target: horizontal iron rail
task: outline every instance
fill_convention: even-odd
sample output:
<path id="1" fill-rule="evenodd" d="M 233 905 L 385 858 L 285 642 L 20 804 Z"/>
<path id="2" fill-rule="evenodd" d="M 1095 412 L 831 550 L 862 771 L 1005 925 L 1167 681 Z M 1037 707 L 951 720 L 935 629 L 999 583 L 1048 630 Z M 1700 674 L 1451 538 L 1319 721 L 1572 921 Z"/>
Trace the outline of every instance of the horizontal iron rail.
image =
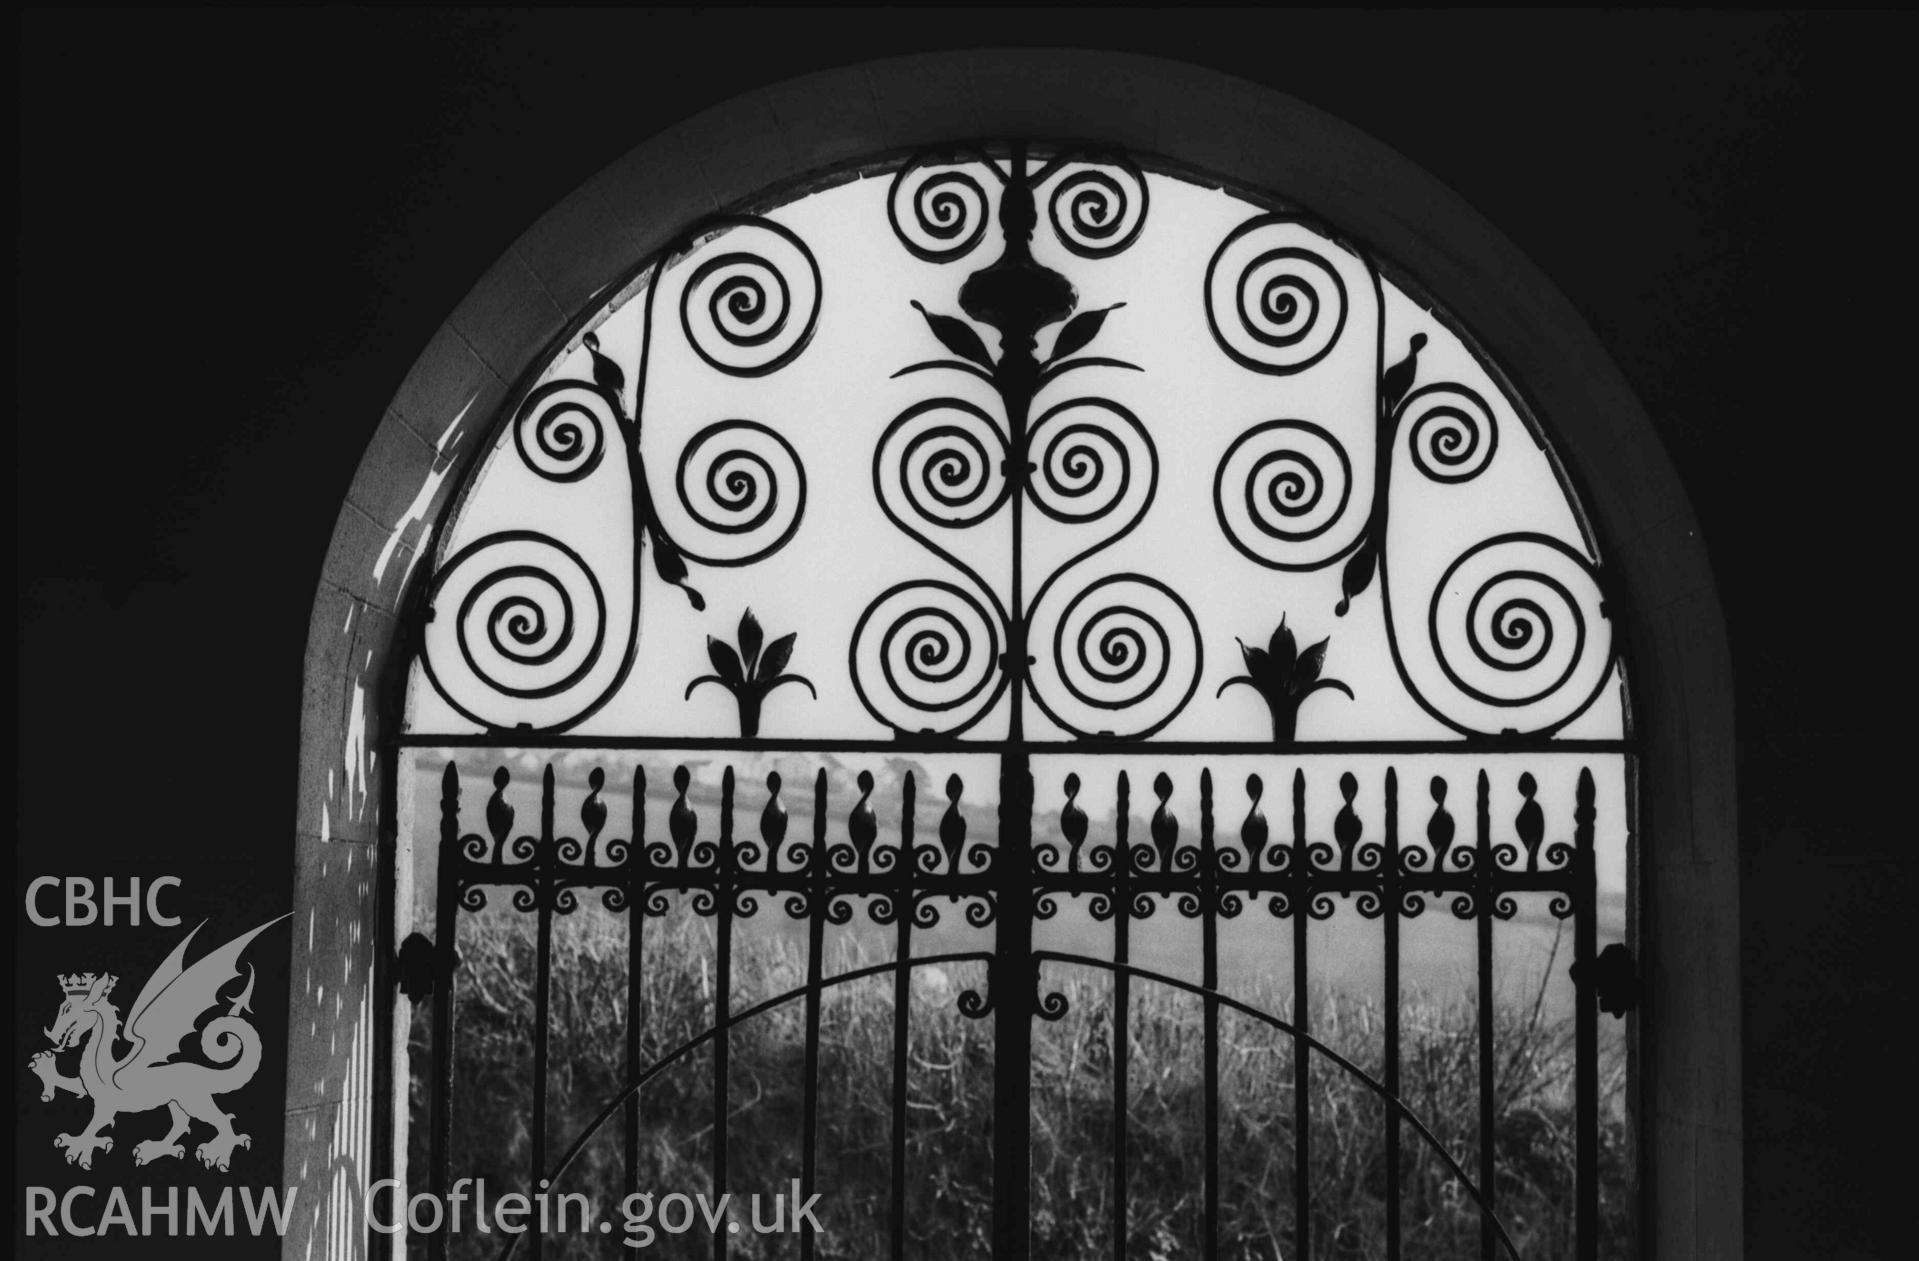
<path id="1" fill-rule="evenodd" d="M 643 885 L 643 895 L 713 890 L 717 877 L 739 892 L 804 893 L 814 889 L 814 879 L 807 868 L 783 867 L 776 871 L 736 864 L 662 865 L 644 861 L 590 867 L 556 862 L 490 862 L 461 858 L 453 868 L 461 887 L 544 887 L 585 890 Z M 1292 867 L 1248 869 L 1215 866 L 1208 877 L 1197 864 L 1185 870 L 1129 869 L 1126 880 L 1134 893 L 1166 896 L 1199 892 L 1207 879 L 1217 892 L 1286 893 L 1299 890 L 1299 875 Z M 990 871 L 946 875 L 919 871 L 912 876 L 911 891 L 916 901 L 977 897 L 998 891 L 1005 879 Z M 1495 865 L 1491 866 L 1493 893 L 1571 893 L 1577 885 L 1577 873 L 1568 866 L 1519 871 Z M 1311 893 L 1346 895 L 1381 891 L 1384 871 L 1380 866 L 1350 869 L 1315 865 L 1305 869 Z M 1039 866 L 1028 871 L 1035 892 L 1075 895 L 1112 892 L 1117 881 L 1113 871 L 1055 872 Z M 880 897 L 899 893 L 899 877 L 892 868 L 852 871 L 827 868 L 827 891 L 835 896 Z M 1475 868 L 1440 873 L 1401 869 L 1393 882 L 1404 893 L 1471 894 L 1480 892 L 1481 882 Z M 1182 846 L 1180 852 L 1197 852 L 1197 846 Z"/>
<path id="2" fill-rule="evenodd" d="M 461 832 L 442 858 L 442 875 L 462 890 L 483 887 L 532 889 L 539 895 L 518 909 L 532 910 L 569 891 L 619 890 L 646 908 L 660 893 L 718 892 L 723 884 L 731 892 L 888 898 L 902 893 L 913 903 L 996 898 L 1011 880 L 1038 893 L 1071 897 L 1112 893 L 1120 882 L 1119 866 L 1133 894 L 1162 896 L 1203 895 L 1208 904 L 1227 894 L 1364 897 L 1377 901 L 1391 883 L 1399 895 L 1454 896 L 1459 918 L 1470 918 L 1481 895 L 1555 894 L 1555 915 L 1570 915 L 1580 888 L 1580 872 L 1570 848 L 1559 842 L 1542 848 L 1543 831 L 1516 843 L 1461 845 L 1445 852 L 1452 864 L 1414 865 L 1424 852 L 1400 850 L 1390 880 L 1382 847 L 1309 842 L 1302 831 L 1289 846 L 1260 843 L 1249 852 L 1234 844 L 1127 846 L 1040 843 L 1023 865 L 1025 880 L 1000 868 L 1005 859 L 998 846 L 980 841 L 960 851 L 933 844 L 864 846 L 763 840 L 744 847 L 758 855 L 743 862 L 739 846 L 695 843 L 693 830 L 669 842 L 594 835 L 589 842 L 555 834 L 551 817 L 553 780 L 550 766 L 542 782 L 542 835 L 510 838 L 511 810 L 502 805 L 500 780 L 487 809 L 493 837 Z M 1304 809 L 1304 779 L 1294 772 L 1294 815 Z M 1486 811 L 1487 772 L 1479 771 L 1479 813 Z M 446 792 L 457 792 L 457 771 L 448 764 Z M 722 810 L 722 824 L 730 824 L 731 807 Z M 1210 808 L 1210 772 L 1203 802 Z M 1389 796 L 1397 778 L 1388 770 Z"/>
<path id="3" fill-rule="evenodd" d="M 1641 752 L 1640 742 L 1634 739 L 1572 739 L 1527 736 L 1446 740 L 1301 741 L 1280 745 L 1264 742 L 1088 739 L 1012 741 L 955 739 L 918 740 L 744 739 L 737 737 L 624 737 L 545 733 L 528 729 L 472 733 L 407 733 L 394 738 L 398 748 L 493 748 L 644 750 L 699 752 L 716 751 L 737 754 L 814 752 L 896 754 L 992 755 L 1021 750 L 1037 757 L 1074 754 L 1274 757 L 1315 756 L 1329 754 L 1580 754 Z"/>

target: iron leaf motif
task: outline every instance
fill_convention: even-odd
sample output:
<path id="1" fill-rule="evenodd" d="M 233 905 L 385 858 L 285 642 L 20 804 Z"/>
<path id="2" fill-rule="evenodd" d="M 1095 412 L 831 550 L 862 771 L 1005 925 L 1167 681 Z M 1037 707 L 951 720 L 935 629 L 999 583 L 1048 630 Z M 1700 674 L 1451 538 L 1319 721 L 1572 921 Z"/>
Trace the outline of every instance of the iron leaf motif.
<path id="1" fill-rule="evenodd" d="M 698 677 L 688 684 L 685 695 L 688 699 L 701 684 L 717 684 L 733 694 L 739 713 L 742 738 L 757 737 L 764 697 L 783 684 L 799 683 L 817 698 L 817 691 L 810 680 L 801 675 L 784 673 L 796 645 L 796 632 L 781 636 L 762 649 L 764 630 L 750 608 L 743 614 L 737 633 L 737 648 L 715 637 L 707 636 L 707 653 L 716 673 Z"/>
<path id="2" fill-rule="evenodd" d="M 961 357 L 988 369 L 994 367 L 994 361 L 978 334 L 964 321 L 956 317 L 929 312 L 918 300 L 911 304 L 923 315 L 935 336 L 948 349 Z"/>
<path id="3" fill-rule="evenodd" d="M 1105 308 L 1083 311 L 1068 321 L 1056 339 L 1049 363 L 1056 363 L 1086 347 L 1094 340 L 1108 315 L 1125 304 L 1121 302 Z"/>
<path id="4" fill-rule="evenodd" d="M 1219 689 L 1219 694 L 1237 683 L 1252 687 L 1265 700 L 1272 717 L 1274 742 L 1285 743 L 1294 740 L 1298 710 L 1311 695 L 1323 689 L 1337 690 L 1354 700 L 1354 694 L 1348 685 L 1337 679 L 1321 678 L 1330 639 L 1323 639 L 1301 652 L 1283 614 L 1265 649 L 1239 642 L 1247 673 L 1227 680 Z"/>

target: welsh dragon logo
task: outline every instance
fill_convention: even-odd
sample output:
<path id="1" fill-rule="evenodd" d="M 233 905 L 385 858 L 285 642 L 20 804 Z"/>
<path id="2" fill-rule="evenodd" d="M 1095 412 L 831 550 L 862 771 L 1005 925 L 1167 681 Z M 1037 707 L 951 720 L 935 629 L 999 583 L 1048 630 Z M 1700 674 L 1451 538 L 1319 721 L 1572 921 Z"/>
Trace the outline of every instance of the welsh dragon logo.
<path id="1" fill-rule="evenodd" d="M 256 936 L 289 916 L 283 915 L 226 943 L 187 966 L 184 956 L 205 921 L 186 936 L 151 975 L 128 1011 L 123 1031 L 118 1010 L 108 1001 L 119 978 L 110 974 L 60 975 L 65 998 L 53 1026 L 45 1031 L 54 1048 L 34 1055 L 27 1066 L 43 1081 L 42 1102 L 53 1100 L 60 1090 L 93 1100 L 92 1122 L 79 1134 L 62 1133 L 53 1141 L 69 1162 L 90 1170 L 95 1152 L 111 1152 L 114 1140 L 102 1133 L 122 1114 L 167 1107 L 172 1123 L 164 1137 L 137 1142 L 132 1150 L 135 1165 L 185 1156 L 183 1142 L 195 1120 L 211 1126 L 216 1133 L 195 1150 L 203 1165 L 226 1172 L 236 1147 L 251 1147 L 250 1137 L 233 1129 L 234 1117 L 215 1102 L 215 1096 L 237 1091 L 253 1078 L 261 1061 L 261 1035 L 242 1015 L 249 1014 L 255 976 L 249 964 L 247 984 L 200 1033 L 200 1051 L 215 1066 L 174 1059 L 202 1016 L 221 1003 L 219 991 L 239 976 L 239 957 Z M 56 1056 L 79 1046 L 78 1077 L 62 1076 Z M 130 1051 L 116 1056 L 117 1043 L 131 1043 Z"/>

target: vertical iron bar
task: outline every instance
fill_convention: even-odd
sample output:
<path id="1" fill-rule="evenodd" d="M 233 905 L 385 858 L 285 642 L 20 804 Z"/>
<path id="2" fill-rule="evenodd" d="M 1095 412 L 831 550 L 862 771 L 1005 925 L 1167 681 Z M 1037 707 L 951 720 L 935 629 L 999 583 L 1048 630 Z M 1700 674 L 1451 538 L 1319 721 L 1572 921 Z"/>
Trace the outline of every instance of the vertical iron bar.
<path id="1" fill-rule="evenodd" d="M 1657 1212 L 1655 1198 L 1657 1154 L 1644 1138 L 1644 1126 L 1650 1114 L 1651 1080 L 1645 1054 L 1644 1027 L 1637 1012 L 1626 1017 L 1626 1103 L 1630 1146 L 1634 1152 L 1630 1231 L 1638 1246 L 1637 1257 L 1655 1256 L 1652 1228 Z M 1658 964 L 1640 927 L 1653 919 L 1655 890 L 1646 878 L 1639 843 L 1642 773 L 1637 753 L 1623 757 L 1624 793 L 1622 820 L 1625 833 L 1626 867 L 1626 943 L 1638 956 L 1642 973 Z"/>
<path id="2" fill-rule="evenodd" d="M 1598 1153 L 1597 995 L 1591 980 L 1596 958 L 1596 921 L 1595 788 L 1590 768 L 1582 768 L 1576 789 L 1574 878 L 1575 966 L 1587 983 L 1576 987 L 1576 1249 L 1577 1261 L 1596 1261 L 1598 1253 Z"/>
<path id="3" fill-rule="evenodd" d="M 1294 966 L 1293 982 L 1295 1027 L 1302 1033 L 1310 1033 L 1310 1015 L 1308 961 L 1308 930 L 1312 866 L 1305 826 L 1305 780 L 1303 769 L 1295 769 L 1292 812 L 1294 884 L 1293 926 Z M 1310 1109 L 1310 1048 L 1303 1040 L 1294 1039 L 1295 1144 L 1295 1255 L 1303 1260 L 1310 1257 L 1311 1220 L 1310 1166 L 1311 1158 Z"/>
<path id="4" fill-rule="evenodd" d="M 897 891 L 895 898 L 896 928 L 896 960 L 900 966 L 895 970 L 894 999 L 892 1110 L 891 1253 L 894 1261 L 903 1261 L 905 1249 L 906 1182 L 905 1171 L 907 1137 L 906 1130 L 910 981 L 911 934 L 913 913 L 915 777 L 910 770 L 904 777 L 899 858 L 896 863 Z"/>
<path id="5" fill-rule="evenodd" d="M 399 998 L 394 965 L 400 938 L 397 932 L 399 881 L 398 851 L 400 750 L 391 739 L 384 739 L 378 751 L 381 796 L 377 855 L 378 925 L 373 973 L 373 1049 L 370 1087 L 369 1184 L 395 1176 L 397 1163 L 404 1173 L 403 1156 L 396 1149 L 397 1110 L 405 1107 L 411 1090 L 395 1091 L 395 1050 L 404 1057 L 410 1038 L 404 1037 L 396 1044 L 394 1036 Z M 405 1237 L 395 1235 L 390 1255 L 403 1255 Z M 405 756 L 409 781 L 416 762 L 410 750 Z"/>
<path id="6" fill-rule="evenodd" d="M 993 385 L 1001 396 L 1008 423 L 1008 480 L 1010 485 L 1009 632 L 1005 666 L 1014 679 L 1009 690 L 1009 740 L 1016 746 L 1024 742 L 1023 707 L 1029 657 L 1023 571 L 1024 501 L 1030 465 L 1028 422 L 1031 404 L 1040 382 L 1035 336 L 1046 321 L 1032 303 L 1039 290 L 1031 287 L 1012 310 L 991 302 L 992 309 L 968 308 L 967 290 L 975 275 L 961 291 L 962 309 L 1001 332 L 1001 354 L 993 372 Z M 1009 175 L 999 213 L 1005 245 L 996 268 L 1034 278 L 1048 270 L 1036 265 L 1030 254 L 1033 200 L 1027 169 L 1027 150 L 1023 141 L 1013 142 Z M 1070 312 L 1070 305 L 1057 318 Z"/>
<path id="7" fill-rule="evenodd" d="M 723 769 L 719 844 L 715 859 L 716 943 L 712 1100 L 713 1120 L 712 1176 L 713 1202 L 718 1204 L 726 1192 L 727 1180 L 730 1056 L 730 1016 L 731 938 L 733 910 L 733 814 L 735 781 L 733 768 L 730 764 Z M 715 1261 L 723 1261 L 728 1252 L 728 1232 L 723 1227 L 712 1231 L 712 1254 Z"/>
<path id="8" fill-rule="evenodd" d="M 537 918 L 535 1009 L 532 1106 L 533 1110 L 530 1155 L 529 1195 L 539 1195 L 543 1188 L 546 1141 L 546 1113 L 549 1066 L 549 1035 L 553 900 L 558 892 L 550 876 L 555 847 L 554 824 L 555 777 L 551 762 L 547 763 L 542 777 L 540 827 L 533 858 L 532 882 Z M 544 1231 L 531 1230 L 531 1256 L 537 1261 L 543 1256 Z"/>
<path id="9" fill-rule="evenodd" d="M 1114 972 L 1113 1056 L 1114 1072 L 1113 1095 L 1115 1137 L 1113 1157 L 1114 1261 L 1128 1261 L 1128 1182 L 1127 1155 L 1129 1108 L 1130 1032 L 1129 1025 L 1130 994 L 1129 977 L 1123 970 Z M 1130 784 L 1125 770 L 1118 774 L 1114 864 L 1115 914 L 1114 959 L 1122 968 L 1130 962 L 1131 867 L 1130 846 Z"/>
<path id="10" fill-rule="evenodd" d="M 1401 1254 L 1401 1126 L 1398 1108 L 1400 1089 L 1400 923 L 1399 851 L 1396 768 L 1388 768 L 1385 780 L 1385 850 L 1382 882 L 1384 897 L 1384 1077 L 1387 1094 L 1386 1135 L 1387 1202 L 1386 1239 L 1388 1261 L 1399 1261 Z"/>
<path id="11" fill-rule="evenodd" d="M 1204 1214 L 1202 1244 L 1205 1261 L 1218 1261 L 1219 1182 L 1219 1010 L 1215 992 L 1218 987 L 1217 905 L 1212 780 L 1209 768 L 1202 770 L 1200 824 L 1200 883 L 1203 970 L 1204 1068 Z"/>
<path id="12" fill-rule="evenodd" d="M 1481 1225 L 1480 1250 L 1482 1261 L 1493 1261 L 1495 1238 L 1494 1064 L 1493 1029 L 1494 988 L 1493 983 L 1493 856 L 1491 844 L 1489 775 L 1483 768 L 1477 778 L 1476 823 L 1478 1011 L 1477 1018 L 1479 1086 L 1479 1113 Z"/>
<path id="13" fill-rule="evenodd" d="M 460 853 L 458 812 L 460 791 L 457 767 L 449 761 L 442 777 L 441 822 L 438 854 L 435 935 L 436 959 L 432 1022 L 432 1046 L 435 1059 L 431 1090 L 429 1150 L 429 1191 L 443 1204 L 450 1182 L 451 1131 L 451 1100 L 454 1072 L 454 976 L 458 957 L 456 952 Z M 444 1261 L 449 1243 L 445 1229 L 434 1232 L 428 1239 L 428 1254 L 432 1261 Z"/>
<path id="14" fill-rule="evenodd" d="M 1009 633 L 1006 666 L 1013 677 L 1009 698 L 1009 739 L 1017 750 L 1001 755 L 998 872 L 1000 906 L 990 983 L 995 1009 L 995 1171 L 994 1236 L 996 1261 L 1024 1261 L 1028 1251 L 1031 1021 L 1038 975 L 1031 959 L 1032 908 L 1031 827 L 1032 786 L 1029 759 L 1024 750 L 1024 690 L 1030 662 L 1023 576 L 1024 499 L 1029 468 L 1028 417 L 1039 379 L 1034 336 L 1043 322 L 1041 312 L 1022 300 L 1019 310 L 979 311 L 1001 333 L 1002 349 L 993 377 L 1007 414 L 1009 439 L 1010 523 Z M 999 214 L 1006 246 L 998 267 L 1039 273 L 1030 256 L 1032 201 L 1025 144 L 1015 141 Z"/>
<path id="15" fill-rule="evenodd" d="M 644 905 L 646 890 L 644 875 L 647 866 L 644 830 L 646 782 L 644 768 L 636 765 L 632 792 L 633 812 L 627 858 L 620 876 L 626 887 L 629 922 L 625 1054 L 625 1080 L 629 1086 L 638 1079 L 641 1068 L 641 1023 Z M 639 1189 L 639 1138 L 640 1110 L 639 1091 L 635 1091 L 627 1097 L 624 1112 L 624 1162 L 626 1195 L 631 1195 Z"/>
<path id="16" fill-rule="evenodd" d="M 805 999 L 805 1017 L 801 1201 L 805 1203 L 815 1190 L 822 960 L 827 891 L 827 774 L 824 767 L 817 772 L 813 813 L 814 837 L 808 867 L 810 879 L 807 988 Z M 800 1255 L 803 1261 L 812 1261 L 816 1244 L 814 1229 L 809 1219 L 800 1229 Z"/>
<path id="17" fill-rule="evenodd" d="M 1024 1261 L 1029 1252 L 1029 1218 L 1031 1025 L 1038 977 L 1032 957 L 1032 870 L 1031 829 L 1032 781 L 1027 754 L 1011 751 L 1002 756 L 999 805 L 1000 845 L 995 863 L 1000 904 L 991 984 L 995 1015 L 994 1261 Z"/>

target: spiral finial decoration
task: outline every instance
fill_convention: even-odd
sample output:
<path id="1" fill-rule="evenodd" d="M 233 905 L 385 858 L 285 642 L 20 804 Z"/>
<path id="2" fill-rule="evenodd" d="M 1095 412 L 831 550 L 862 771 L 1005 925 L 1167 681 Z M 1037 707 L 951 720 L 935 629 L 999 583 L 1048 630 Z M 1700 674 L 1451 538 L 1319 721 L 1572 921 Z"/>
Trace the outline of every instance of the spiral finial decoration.
<path id="1" fill-rule="evenodd" d="M 1274 569 L 1302 571 L 1320 568 L 1347 552 L 1364 524 L 1365 504 L 1355 498 L 1353 466 L 1343 445 L 1326 429 L 1305 420 L 1273 420 L 1251 427 L 1233 442 L 1219 462 L 1214 487 L 1215 510 L 1224 533 L 1237 550 L 1258 563 Z"/>
<path id="2" fill-rule="evenodd" d="M 1489 465 L 1497 449 L 1498 428 L 1489 405 L 1477 392 L 1458 384 L 1435 384 L 1413 392 L 1399 407 L 1400 427 L 1406 432 L 1412 464 L 1427 478 L 1441 483 L 1461 483 L 1475 478 Z"/>
<path id="3" fill-rule="evenodd" d="M 807 485 L 804 467 L 791 443 L 770 427 L 752 420 L 732 419 L 709 425 L 697 432 L 682 451 L 675 479 L 676 495 L 693 529 L 675 526 L 675 537 L 689 557 L 706 564 L 724 566 L 743 565 L 762 558 L 781 548 L 797 530 L 805 508 Z"/>
<path id="4" fill-rule="evenodd" d="M 868 606 L 854 629 L 851 653 L 851 676 L 860 701 L 877 720 L 900 731 L 955 734 L 976 723 L 1002 691 L 1000 618 L 969 591 L 948 581 L 925 580 L 896 584 Z"/>
<path id="5" fill-rule="evenodd" d="M 524 720 L 526 701 L 558 696 L 579 685 L 601 660 L 606 643 L 607 605 L 597 577 L 575 551 L 550 537 L 530 531 L 508 531 L 479 538 L 452 557 L 437 574 L 429 598 L 433 613 L 425 627 L 423 661 L 430 679 L 455 708 L 474 721 L 503 726 Z"/>
<path id="6" fill-rule="evenodd" d="M 761 218 L 722 219 L 727 230 L 701 247 L 698 264 L 681 293 L 681 324 L 690 345 L 706 364 L 731 376 L 761 376 L 783 367 L 802 352 L 814 332 L 821 307 L 822 289 L 819 265 L 800 237 L 780 224 Z"/>
<path id="7" fill-rule="evenodd" d="M 1187 603 L 1168 585 L 1144 575 L 1119 572 L 1094 581 L 1067 602 L 1052 629 L 1052 651 L 1035 662 L 1032 683 L 1033 699 L 1052 720 L 1078 736 L 1106 734 L 1124 738 L 1140 738 L 1160 730 L 1184 708 L 1198 686 L 1203 657 L 1197 620 Z"/>
<path id="8" fill-rule="evenodd" d="M 967 254 L 981 242 L 990 223 L 992 207 L 987 193 L 973 172 L 956 165 L 917 161 L 903 168 L 895 177 L 888 197 L 888 216 L 896 236 L 914 256 L 928 262 L 947 262 Z"/>
<path id="9" fill-rule="evenodd" d="M 1280 215 L 1264 215 L 1243 224 L 1222 243 L 1209 264 L 1205 280 L 1206 313 L 1216 342 L 1238 364 L 1258 372 L 1280 375 L 1297 373 L 1319 362 L 1336 346 L 1348 323 L 1350 300 L 1345 282 L 1328 251 L 1338 248 L 1297 222 Z"/>
<path id="10" fill-rule="evenodd" d="M 1157 453 L 1143 423 L 1129 410 L 1112 401 L 1095 398 L 1080 398 L 1061 403 L 1041 415 L 1030 428 L 1032 457 L 1038 474 L 1028 483 L 1033 504 L 1048 516 L 1065 523 L 1076 524 L 1103 519 L 1131 501 L 1142 511 L 1157 479 Z"/>
<path id="11" fill-rule="evenodd" d="M 942 528 L 964 528 L 990 517 L 1006 500 L 1011 490 L 1005 476 L 1007 442 L 1000 424 L 981 408 L 960 398 L 936 398 L 913 405 L 892 422 L 882 436 L 875 455 L 875 484 L 882 501 L 897 517 L 911 517 Z"/>
<path id="12" fill-rule="evenodd" d="M 1480 711 L 1462 725 L 1458 706 L 1440 705 L 1441 715 L 1464 729 L 1538 731 L 1563 724 L 1590 705 L 1611 669 L 1612 639 L 1596 569 L 1579 552 L 1557 539 L 1541 534 L 1507 534 L 1479 543 L 1455 560 L 1440 579 L 1429 604 L 1428 630 L 1437 666 L 1460 700 Z"/>
<path id="13" fill-rule="evenodd" d="M 1055 179 L 1048 204 L 1053 231 L 1062 245 L 1080 257 L 1097 259 L 1112 256 L 1128 248 L 1137 238 L 1145 223 L 1149 201 L 1146 181 L 1140 171 L 1129 163 L 1069 163 Z"/>
<path id="14" fill-rule="evenodd" d="M 522 405 L 512 427 L 517 452 L 527 467 L 546 480 L 567 483 L 584 479 L 599 466 L 609 443 L 609 433 L 618 431 L 619 419 L 614 403 L 596 386 L 583 382 L 568 380 L 549 383 L 533 391 Z"/>

